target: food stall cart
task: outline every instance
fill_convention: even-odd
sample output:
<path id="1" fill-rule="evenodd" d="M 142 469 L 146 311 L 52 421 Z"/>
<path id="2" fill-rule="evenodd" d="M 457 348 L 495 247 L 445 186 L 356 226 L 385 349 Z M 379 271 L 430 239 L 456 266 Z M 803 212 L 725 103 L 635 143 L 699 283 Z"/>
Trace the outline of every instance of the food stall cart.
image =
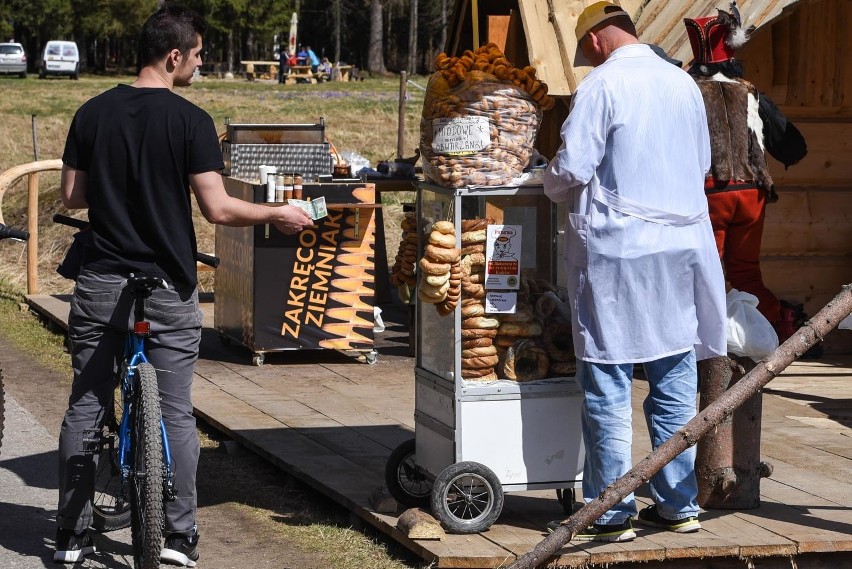
<path id="1" fill-rule="evenodd" d="M 460 265 L 470 267 L 459 302 L 446 316 L 418 291 L 416 327 L 415 394 L 415 438 L 397 447 L 386 465 L 386 483 L 393 496 L 405 506 L 429 506 L 445 528 L 456 533 L 473 533 L 485 530 L 496 521 L 502 508 L 504 492 L 555 488 L 567 513 L 573 508 L 574 489 L 581 484 L 584 457 L 580 421 L 581 392 L 575 380 L 569 323 L 566 319 L 566 307 L 552 285 L 556 278 L 555 208 L 539 186 L 511 188 L 447 188 L 421 182 L 417 205 L 420 259 L 435 240 L 434 228 L 455 226 L 455 247 L 472 252 L 460 257 Z M 469 257 L 483 254 L 484 278 L 481 290 L 469 282 L 482 280 Z M 478 230 L 487 235 L 486 242 L 472 239 Z M 489 337 L 497 347 L 489 350 Z"/>
<path id="2" fill-rule="evenodd" d="M 304 183 L 303 196 L 306 201 L 324 196 L 329 215 L 317 220 L 316 227 L 291 236 L 279 232 L 272 224 L 247 227 L 216 226 L 216 252 L 221 261 L 216 273 L 216 300 L 214 310 L 214 326 L 225 342 L 235 342 L 251 350 L 253 365 L 263 365 L 266 353 L 299 349 L 336 349 L 362 352 L 369 364 L 375 361 L 373 330 L 374 322 L 374 268 L 375 212 L 377 207 L 373 185 L 359 182 Z M 224 184 L 229 195 L 255 203 L 265 203 L 267 186 L 228 176 Z"/>

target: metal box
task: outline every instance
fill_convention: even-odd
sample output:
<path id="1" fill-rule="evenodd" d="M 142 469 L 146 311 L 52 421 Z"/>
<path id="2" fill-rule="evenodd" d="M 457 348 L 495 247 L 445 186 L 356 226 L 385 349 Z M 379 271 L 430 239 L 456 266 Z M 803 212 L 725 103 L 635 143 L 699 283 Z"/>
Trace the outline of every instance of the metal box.
<path id="1" fill-rule="evenodd" d="M 225 138 L 222 143 L 223 160 L 225 165 L 224 175 L 255 183 L 263 183 L 259 178 L 259 165 L 275 166 L 279 172 L 300 173 L 306 181 L 314 181 L 320 176 L 333 174 L 334 163 L 330 144 L 325 140 L 324 123 L 321 119 L 318 124 L 228 124 Z"/>

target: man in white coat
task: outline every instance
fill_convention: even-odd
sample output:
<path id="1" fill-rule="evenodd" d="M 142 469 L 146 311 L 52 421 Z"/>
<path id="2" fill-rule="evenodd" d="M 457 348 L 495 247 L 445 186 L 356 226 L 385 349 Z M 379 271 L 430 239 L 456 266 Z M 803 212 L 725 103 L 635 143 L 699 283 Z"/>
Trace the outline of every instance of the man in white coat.
<path id="1" fill-rule="evenodd" d="M 552 201 L 567 203 L 566 258 L 578 381 L 584 391 L 582 423 L 586 455 L 582 494 L 588 502 L 631 468 L 631 386 L 634 364 L 643 363 L 650 390 L 643 407 L 655 449 L 696 415 L 697 360 L 726 354 L 724 278 L 714 240 L 703 186 L 710 163 L 709 135 L 702 96 L 689 75 L 656 55 L 649 46 L 640 43 L 628 13 L 611 2 L 596 2 L 581 13 L 576 31 L 582 53 L 595 67 L 575 91 L 570 113 L 561 129 L 562 145 L 546 171 L 543 188 Z M 649 483 L 655 504 L 638 513 L 637 522 L 682 533 L 700 530 L 693 447 L 664 467 Z M 586 541 L 628 541 L 635 538 L 631 519 L 637 514 L 633 493 L 573 538 Z"/>

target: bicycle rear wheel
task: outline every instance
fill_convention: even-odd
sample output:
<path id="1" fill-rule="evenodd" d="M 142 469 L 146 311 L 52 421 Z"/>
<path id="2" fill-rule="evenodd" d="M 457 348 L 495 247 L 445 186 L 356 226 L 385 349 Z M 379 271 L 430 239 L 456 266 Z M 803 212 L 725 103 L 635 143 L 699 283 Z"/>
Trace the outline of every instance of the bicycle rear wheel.
<path id="1" fill-rule="evenodd" d="M 102 532 L 109 532 L 125 528 L 131 525 L 131 510 L 127 495 L 122 487 L 120 466 L 118 459 L 118 434 L 122 413 L 120 391 L 117 387 L 113 400 L 112 412 L 105 420 L 101 435 L 101 442 L 98 449 L 98 464 L 96 472 L 95 493 L 92 505 L 93 509 L 93 516 L 92 527 L 96 530 Z"/>
<path id="2" fill-rule="evenodd" d="M 140 364 L 137 368 L 139 386 L 133 420 L 132 444 L 133 452 L 134 472 L 131 479 L 132 506 L 132 535 L 135 569 L 159 569 L 164 524 L 163 491 L 164 468 L 163 445 L 160 428 L 161 412 L 156 372 L 151 364 Z"/>

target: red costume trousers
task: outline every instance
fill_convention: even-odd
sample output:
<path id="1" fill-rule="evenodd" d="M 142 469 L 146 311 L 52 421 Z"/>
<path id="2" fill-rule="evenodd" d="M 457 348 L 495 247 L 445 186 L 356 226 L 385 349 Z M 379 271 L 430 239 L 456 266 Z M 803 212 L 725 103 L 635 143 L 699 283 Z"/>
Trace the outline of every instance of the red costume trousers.
<path id="1" fill-rule="evenodd" d="M 733 288 L 755 295 L 759 301 L 758 310 L 772 323 L 780 321 L 780 301 L 763 283 L 759 260 L 765 216 L 766 196 L 764 191 L 758 188 L 714 192 L 708 194 L 709 213 L 719 254 L 726 274 L 726 278 Z"/>

